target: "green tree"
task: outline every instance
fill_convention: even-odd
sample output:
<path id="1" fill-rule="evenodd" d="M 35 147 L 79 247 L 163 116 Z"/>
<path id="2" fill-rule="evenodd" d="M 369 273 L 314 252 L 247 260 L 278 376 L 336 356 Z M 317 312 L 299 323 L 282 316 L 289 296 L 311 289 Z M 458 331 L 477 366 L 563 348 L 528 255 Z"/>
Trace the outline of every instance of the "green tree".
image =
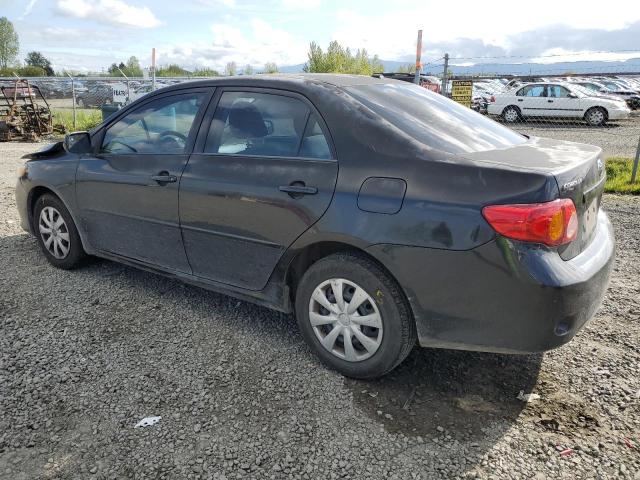
<path id="1" fill-rule="evenodd" d="M 19 38 L 11 22 L 5 17 L 0 17 L 0 68 L 7 68 L 10 64 L 16 60 L 19 49 Z"/>
<path id="2" fill-rule="evenodd" d="M 190 76 L 191 72 L 183 68 L 176 64 L 169 64 L 169 65 L 161 67 L 156 70 L 156 77 L 179 77 Z"/>
<path id="3" fill-rule="evenodd" d="M 123 70 L 128 77 L 143 77 L 143 72 L 138 59 L 134 56 L 131 56 L 128 60 L 126 65 L 126 69 Z"/>
<path id="4" fill-rule="evenodd" d="M 249 64 L 248 64 L 244 67 L 243 71 L 244 75 L 251 75 L 255 72 L 254 71 L 253 67 Z"/>
<path id="5" fill-rule="evenodd" d="M 237 66 L 235 62 L 228 62 L 225 67 L 225 75 L 230 76 L 236 75 L 237 71 Z"/>
<path id="6" fill-rule="evenodd" d="M 216 70 L 208 68 L 201 68 L 195 70 L 192 75 L 196 77 L 210 77 L 219 76 L 219 72 Z"/>
<path id="7" fill-rule="evenodd" d="M 16 73 L 21 77 L 39 77 L 48 75 L 43 68 L 39 66 L 28 65 L 23 67 L 16 69 Z"/>
<path id="8" fill-rule="evenodd" d="M 33 51 L 28 53 L 26 59 L 25 57 L 25 62 L 27 66 L 37 67 L 41 68 L 44 72 L 46 76 L 54 76 L 55 74 L 50 62 L 41 52 Z"/>
<path id="9" fill-rule="evenodd" d="M 402 73 L 415 74 L 416 69 L 415 64 L 405 64 L 407 65 L 403 65 L 396 68 L 396 73 Z"/>
<path id="10" fill-rule="evenodd" d="M 366 49 L 359 49 L 353 54 L 349 48 L 345 48 L 336 41 L 331 41 L 325 53 L 318 44 L 312 41 L 308 54 L 308 61 L 304 67 L 304 72 L 321 73 L 344 73 L 366 75 L 371 75 L 375 72 L 382 72 L 383 68 L 382 64 L 376 55 L 370 59 Z"/>
<path id="11" fill-rule="evenodd" d="M 278 73 L 278 68 L 276 63 L 272 62 L 267 62 L 264 66 L 264 73 L 270 74 L 277 73 Z"/>

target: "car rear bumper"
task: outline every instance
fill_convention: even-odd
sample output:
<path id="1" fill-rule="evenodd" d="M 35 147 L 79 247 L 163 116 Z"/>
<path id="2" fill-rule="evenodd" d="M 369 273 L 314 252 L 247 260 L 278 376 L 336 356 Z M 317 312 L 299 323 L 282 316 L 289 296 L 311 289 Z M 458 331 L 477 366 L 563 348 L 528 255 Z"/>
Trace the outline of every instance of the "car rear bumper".
<path id="1" fill-rule="evenodd" d="M 607 287 L 614 257 L 615 243 L 611 225 L 605 213 L 601 211 L 598 218 L 597 229 L 593 239 L 583 252 L 568 261 L 562 260 L 557 252 L 541 246 L 512 241 L 501 237 L 470 251 L 454 251 L 392 245 L 374 245 L 367 250 L 387 266 L 403 287 L 413 310 L 421 346 L 510 353 L 529 353 L 549 350 L 568 342 L 594 314 L 601 302 Z"/>

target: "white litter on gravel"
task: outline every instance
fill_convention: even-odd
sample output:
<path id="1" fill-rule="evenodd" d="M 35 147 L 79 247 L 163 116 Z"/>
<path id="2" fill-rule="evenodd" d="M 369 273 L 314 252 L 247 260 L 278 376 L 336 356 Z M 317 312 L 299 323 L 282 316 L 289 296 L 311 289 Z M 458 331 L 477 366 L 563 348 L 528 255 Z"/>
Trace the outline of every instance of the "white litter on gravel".
<path id="1" fill-rule="evenodd" d="M 533 393 L 531 393 L 525 394 L 523 390 L 521 390 L 518 395 L 516 399 L 529 403 L 540 399 L 540 395 Z"/>
<path id="2" fill-rule="evenodd" d="M 151 426 L 159 422 L 162 417 L 160 416 L 149 416 L 151 417 L 146 417 L 139 421 L 133 428 L 137 428 Z"/>

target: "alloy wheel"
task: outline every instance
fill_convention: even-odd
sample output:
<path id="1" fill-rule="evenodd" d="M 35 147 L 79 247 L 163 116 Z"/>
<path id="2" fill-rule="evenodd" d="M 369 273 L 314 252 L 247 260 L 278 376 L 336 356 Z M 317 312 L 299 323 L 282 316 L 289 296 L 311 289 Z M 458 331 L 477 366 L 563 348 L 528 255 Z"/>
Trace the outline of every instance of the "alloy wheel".
<path id="1" fill-rule="evenodd" d="M 70 237 L 68 228 L 62 216 L 58 210 L 50 206 L 46 206 L 41 210 L 38 223 L 39 231 L 46 250 L 57 259 L 62 260 L 68 256 L 70 248 Z"/>
<path id="2" fill-rule="evenodd" d="M 592 125 L 600 125 L 604 120 L 604 114 L 601 110 L 597 109 L 590 111 L 588 117 L 588 122 Z"/>
<path id="3" fill-rule="evenodd" d="M 518 120 L 518 112 L 513 108 L 508 108 L 504 113 L 504 119 L 508 122 L 510 123 L 515 122 Z"/>
<path id="4" fill-rule="evenodd" d="M 352 281 L 340 278 L 332 278 L 318 285 L 312 294 L 309 305 L 309 320 L 317 338 L 325 349 L 337 357 L 350 362 L 358 362 L 368 359 L 377 352 L 381 344 L 383 335 L 383 327 L 382 318 L 374 299 L 361 287 Z"/>

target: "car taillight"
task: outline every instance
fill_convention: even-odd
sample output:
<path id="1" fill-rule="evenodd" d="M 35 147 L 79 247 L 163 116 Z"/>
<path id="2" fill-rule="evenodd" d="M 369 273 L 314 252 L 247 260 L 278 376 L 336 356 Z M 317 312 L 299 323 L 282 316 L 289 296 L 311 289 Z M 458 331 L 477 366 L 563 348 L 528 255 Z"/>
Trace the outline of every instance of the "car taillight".
<path id="1" fill-rule="evenodd" d="M 540 243 L 550 246 L 557 246 L 571 242 L 577 237 L 578 229 L 578 218 L 574 203 L 569 199 L 558 199 L 550 202 L 533 204 L 493 205 L 484 207 L 482 213 L 487 222 L 500 234 L 506 237 L 523 241 Z"/>
<path id="2" fill-rule="evenodd" d="M 496 99 L 495 101 L 495 96 L 492 95 L 490 98 L 490 102 L 493 103 L 495 103 Z"/>

